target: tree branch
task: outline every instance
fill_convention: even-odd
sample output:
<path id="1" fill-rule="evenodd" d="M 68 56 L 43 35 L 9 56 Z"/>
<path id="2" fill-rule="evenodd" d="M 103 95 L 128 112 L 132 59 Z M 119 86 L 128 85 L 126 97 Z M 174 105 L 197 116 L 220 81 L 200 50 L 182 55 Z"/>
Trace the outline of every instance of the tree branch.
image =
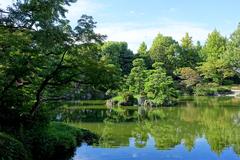
<path id="1" fill-rule="evenodd" d="M 63 63 L 64 59 L 65 56 L 68 51 L 67 49 L 63 54 L 59 63 L 55 69 L 48 75 L 45 78 L 42 82 L 38 89 L 36 93 L 36 101 L 33 105 L 30 112 L 31 115 L 34 116 L 36 112 L 39 108 L 41 101 L 41 97 L 42 93 L 47 85 L 48 85 L 48 83 L 57 73 L 61 67 L 62 63 Z"/>

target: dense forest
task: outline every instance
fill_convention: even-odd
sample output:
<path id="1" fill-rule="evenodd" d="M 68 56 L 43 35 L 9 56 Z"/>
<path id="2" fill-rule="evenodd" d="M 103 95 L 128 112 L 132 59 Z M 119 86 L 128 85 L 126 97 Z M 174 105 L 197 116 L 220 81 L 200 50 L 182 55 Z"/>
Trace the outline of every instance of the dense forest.
<path id="1" fill-rule="evenodd" d="M 178 104 L 178 97 L 183 95 L 212 96 L 230 92 L 229 86 L 240 83 L 240 24 L 230 37 L 225 37 L 216 30 L 209 34 L 204 44 L 193 42 L 192 37 L 187 33 L 179 43 L 171 37 L 160 34 L 156 35 L 151 46 L 147 46 L 143 41 L 136 54 L 130 50 L 126 42 L 105 41 L 108 37 L 94 32 L 97 25 L 92 16 L 82 15 L 74 28 L 65 15 L 67 11 L 65 6 L 71 4 L 76 0 L 35 0 L 23 1 L 19 0 L 10 7 L 1 9 L 0 26 L 0 138 L 4 146 L 11 146 L 11 142 L 19 146 L 16 152 L 13 148 L 11 155 L 15 159 L 31 159 L 31 154 L 39 150 L 39 144 L 52 143 L 59 144 L 68 142 L 62 142 L 54 136 L 52 132 L 58 133 L 59 136 L 65 137 L 57 129 L 67 128 L 67 134 L 72 136 L 90 134 L 84 130 L 75 130 L 61 124 L 50 124 L 48 112 L 54 109 L 48 105 L 51 101 L 66 100 L 111 99 L 113 104 L 126 105 L 135 105 L 135 99 L 140 98 L 144 99 L 149 105 L 158 107 Z M 5 148 L 0 152 L 3 156 L 9 148 Z M 48 142 L 44 142 L 48 133 L 51 137 Z M 25 152 L 29 153 L 28 158 L 23 156 Z M 47 152 L 41 151 L 43 155 Z M 68 143 L 77 143 L 73 141 Z"/>

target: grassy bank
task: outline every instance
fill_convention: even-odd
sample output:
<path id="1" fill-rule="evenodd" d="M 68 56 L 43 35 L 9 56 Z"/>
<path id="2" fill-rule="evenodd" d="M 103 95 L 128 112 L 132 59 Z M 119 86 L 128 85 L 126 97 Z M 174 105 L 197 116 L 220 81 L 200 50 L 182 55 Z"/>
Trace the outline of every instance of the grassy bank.
<path id="1" fill-rule="evenodd" d="M 26 150 L 23 144 L 23 143 L 11 136 L 4 133 L 0 132 L 0 159 L 3 160 L 30 160 L 30 156 Z"/>
<path id="2" fill-rule="evenodd" d="M 208 83 L 210 84 L 204 84 L 196 86 L 194 90 L 194 95 L 197 96 L 214 96 L 223 95 L 230 94 L 231 92 L 231 87 L 229 86 L 223 86 L 212 83 Z"/>
<path id="3" fill-rule="evenodd" d="M 41 127 L 37 127 L 30 130 L 24 131 L 23 130 L 24 134 L 20 136 L 12 137 L 4 133 L 0 133 L 0 157 L 5 160 L 20 159 L 18 160 L 24 159 L 22 160 L 33 159 L 67 159 L 71 157 L 73 153 L 75 148 L 83 142 L 90 144 L 94 142 L 97 138 L 97 136 L 86 130 L 71 126 L 64 123 L 53 122 L 48 125 Z"/>

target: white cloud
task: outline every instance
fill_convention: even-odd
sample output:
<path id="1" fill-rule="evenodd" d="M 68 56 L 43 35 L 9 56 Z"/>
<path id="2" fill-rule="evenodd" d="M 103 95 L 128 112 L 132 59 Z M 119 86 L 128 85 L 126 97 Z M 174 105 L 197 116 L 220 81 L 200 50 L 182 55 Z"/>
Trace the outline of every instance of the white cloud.
<path id="1" fill-rule="evenodd" d="M 93 0 L 79 0 L 75 3 L 74 3 L 70 6 L 66 6 L 67 10 L 68 8 L 68 13 L 66 14 L 67 18 L 71 20 L 72 23 L 74 23 L 80 18 L 82 14 L 86 14 L 91 15 L 97 12 L 101 9 L 105 7 L 105 5 L 101 3 L 98 3 Z M 0 0 L 0 8 L 5 9 L 10 5 L 17 1 L 15 0 Z"/>
<path id="2" fill-rule="evenodd" d="M 82 14 L 85 14 L 92 15 L 105 7 L 105 5 L 101 3 L 98 3 L 93 0 L 78 0 L 77 2 L 66 8 L 68 9 L 67 18 L 71 20 L 71 22 L 75 22 L 80 18 Z"/>
<path id="3" fill-rule="evenodd" d="M 0 8 L 5 9 L 10 5 L 14 3 L 16 1 L 14 0 L 0 0 Z"/>
<path id="4" fill-rule="evenodd" d="M 68 12 L 68 16 L 69 18 L 74 17 L 77 15 L 85 14 L 89 14 L 97 12 L 100 9 L 104 7 L 105 6 L 101 3 L 98 3 L 93 0 L 77 0 L 77 2 L 72 4 L 71 6 L 67 6 Z M 5 8 L 10 5 L 17 1 L 15 0 L 0 0 L 0 6 L 1 8 Z"/>
<path id="5" fill-rule="evenodd" d="M 129 46 L 132 50 L 136 52 L 141 42 L 144 41 L 150 46 L 152 42 L 152 41 L 156 36 L 159 32 L 160 33 L 167 36 L 172 36 L 175 40 L 180 41 L 181 39 L 185 34 L 187 31 L 192 37 L 195 42 L 199 40 L 199 41 L 203 42 L 206 40 L 207 36 L 212 30 L 201 24 L 197 24 L 185 22 L 179 22 L 167 20 L 162 21 L 162 23 L 146 24 L 124 23 L 116 23 L 102 24 L 97 27 L 96 32 L 100 33 L 105 34 L 109 37 L 108 38 L 107 40 L 114 41 L 124 41 L 128 42 Z"/>

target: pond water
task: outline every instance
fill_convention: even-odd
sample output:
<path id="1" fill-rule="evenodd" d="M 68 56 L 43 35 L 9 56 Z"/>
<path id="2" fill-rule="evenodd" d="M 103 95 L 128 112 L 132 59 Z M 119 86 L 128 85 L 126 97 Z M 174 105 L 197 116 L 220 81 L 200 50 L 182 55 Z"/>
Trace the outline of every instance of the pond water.
<path id="1" fill-rule="evenodd" d="M 161 160 L 240 160 L 240 99 L 228 98 L 203 98 L 189 99 L 185 100 L 178 106 L 174 107 L 154 109 L 152 110 L 133 107 L 119 108 L 110 110 L 103 106 L 90 106 L 80 107 L 76 105 L 69 106 L 65 106 L 61 113 L 61 120 L 68 122 L 72 125 L 87 129 L 99 135 L 100 137 L 99 142 L 91 146 L 83 144 L 77 148 L 71 160 Z"/>

